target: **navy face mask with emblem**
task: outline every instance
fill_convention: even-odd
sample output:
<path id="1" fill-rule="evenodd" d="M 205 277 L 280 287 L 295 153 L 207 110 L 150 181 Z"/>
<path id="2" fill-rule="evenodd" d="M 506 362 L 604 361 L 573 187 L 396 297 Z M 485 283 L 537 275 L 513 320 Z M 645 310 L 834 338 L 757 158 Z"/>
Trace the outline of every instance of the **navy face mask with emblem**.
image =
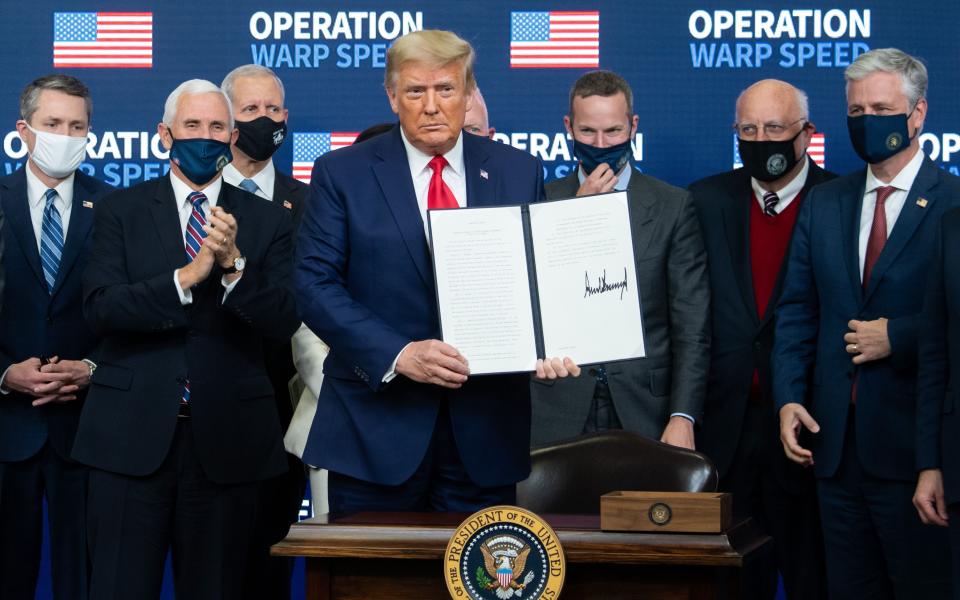
<path id="1" fill-rule="evenodd" d="M 267 116 L 262 116 L 250 121 L 236 121 L 235 126 L 240 131 L 236 145 L 241 151 L 255 161 L 264 161 L 270 158 L 282 144 L 287 134 L 287 126 L 285 122 L 276 122 Z"/>
<path id="2" fill-rule="evenodd" d="M 602 163 L 608 164 L 614 173 L 618 173 L 629 162 L 631 151 L 630 139 L 622 143 L 602 148 L 590 145 L 574 140 L 574 156 L 578 159 L 587 176 Z"/>
<path id="3" fill-rule="evenodd" d="M 170 151 L 170 158 L 190 181 L 197 185 L 202 185 L 213 179 L 219 171 L 232 161 L 232 154 L 229 143 L 221 142 L 217 140 L 200 138 L 184 139 L 174 139 Z"/>
<path id="4" fill-rule="evenodd" d="M 873 115 L 867 114 L 847 117 L 848 130 L 852 144 L 858 156 L 869 164 L 876 164 L 890 158 L 909 146 L 911 139 L 908 129 L 908 119 L 911 114 L 884 115 Z"/>
<path id="5" fill-rule="evenodd" d="M 754 141 L 744 140 L 738 137 L 738 148 L 741 160 L 748 173 L 755 179 L 765 182 L 771 182 L 781 177 L 796 165 L 798 161 L 794 147 L 794 142 L 804 130 L 803 127 L 794 137 L 788 140 L 776 141 Z"/>

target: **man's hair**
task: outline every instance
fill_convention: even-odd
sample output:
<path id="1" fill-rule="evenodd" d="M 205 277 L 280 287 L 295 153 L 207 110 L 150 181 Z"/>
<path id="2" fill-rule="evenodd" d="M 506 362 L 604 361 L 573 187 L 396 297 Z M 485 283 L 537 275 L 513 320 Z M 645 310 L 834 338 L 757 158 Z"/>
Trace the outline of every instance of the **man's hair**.
<path id="1" fill-rule="evenodd" d="M 277 84 L 281 93 L 281 105 L 285 100 L 285 89 L 283 83 L 273 70 L 264 66 L 253 64 L 248 64 L 237 67 L 227 74 L 222 83 L 221 87 L 225 94 L 233 101 L 234 99 L 234 89 L 237 79 L 244 77 L 272 77 Z"/>
<path id="2" fill-rule="evenodd" d="M 85 103 L 88 122 L 92 114 L 92 100 L 89 89 L 78 79 L 72 76 L 63 74 L 52 74 L 36 79 L 26 86 L 20 96 L 19 106 L 21 119 L 29 123 L 33 115 L 38 110 L 40 97 L 44 90 L 55 90 L 73 96 L 82 98 Z"/>
<path id="3" fill-rule="evenodd" d="M 598 70 L 586 73 L 578 79 L 570 90 L 569 99 L 569 117 L 573 118 L 573 106 L 575 97 L 583 98 L 594 96 L 610 97 L 622 92 L 626 100 L 628 117 L 633 115 L 633 94 L 630 86 L 624 78 L 612 71 Z"/>
<path id="4" fill-rule="evenodd" d="M 234 125 L 234 119 L 231 100 L 228 95 L 219 87 L 209 81 L 200 79 L 191 79 L 182 83 L 173 90 L 167 98 L 164 105 L 164 112 L 162 122 L 168 127 L 172 128 L 179 102 L 182 96 L 197 95 L 207 93 L 215 93 L 220 95 L 225 101 L 227 108 L 230 128 L 233 129 Z"/>
<path id="5" fill-rule="evenodd" d="M 902 88 L 911 107 L 915 107 L 919 100 L 927 96 L 928 76 L 926 67 L 920 60 L 896 48 L 884 48 L 872 50 L 860 55 L 846 69 L 844 74 L 846 82 L 857 81 L 879 71 L 901 75 Z"/>
<path id="6" fill-rule="evenodd" d="M 809 122 L 809 99 L 807 93 L 801 89 L 791 85 L 792 91 L 794 94 L 796 103 L 801 112 L 801 118 Z M 735 109 L 734 122 L 738 123 L 739 109 L 744 96 L 757 84 L 755 83 L 741 91 L 737 98 L 735 105 Z M 785 84 L 787 82 L 781 82 Z"/>
<path id="7" fill-rule="evenodd" d="M 460 62 L 464 69 L 465 93 L 470 94 L 475 86 L 474 69 L 475 52 L 470 44 L 452 32 L 441 30 L 424 30 L 408 33 L 395 41 L 387 52 L 384 84 L 387 89 L 395 88 L 398 73 L 404 64 L 411 62 L 423 64 L 431 68 L 442 68 Z"/>

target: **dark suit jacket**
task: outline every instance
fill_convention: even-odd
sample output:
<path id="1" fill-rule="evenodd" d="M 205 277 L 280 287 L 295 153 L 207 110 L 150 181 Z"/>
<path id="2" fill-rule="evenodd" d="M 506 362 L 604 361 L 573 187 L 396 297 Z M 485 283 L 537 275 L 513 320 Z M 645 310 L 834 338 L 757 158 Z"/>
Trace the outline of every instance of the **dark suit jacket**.
<path id="1" fill-rule="evenodd" d="M 939 243 L 929 276 L 929 283 L 922 316 L 919 340 L 918 391 L 917 406 L 917 470 L 939 468 L 943 472 L 946 502 L 950 504 L 960 501 L 960 405 L 957 379 L 960 375 L 960 270 L 956 261 L 960 255 L 960 210 L 953 210 L 944 215 L 940 229 Z"/>
<path id="2" fill-rule="evenodd" d="M 305 323 L 330 346 L 314 423 L 303 456 L 304 462 L 374 483 L 394 485 L 406 481 L 419 465 L 431 439 L 440 405 L 447 404 L 461 458 L 471 478 L 480 486 L 510 485 L 529 474 L 529 375 L 472 377 L 460 390 L 449 391 L 399 376 L 385 385 L 381 380 L 408 342 L 440 337 L 432 264 L 399 126 L 362 143 L 321 156 L 313 168 L 310 203 L 301 226 L 295 279 L 299 306 Z M 538 160 L 523 152 L 481 137 L 463 134 L 468 206 L 477 207 L 536 201 L 542 198 L 542 170 Z"/>
<path id="3" fill-rule="evenodd" d="M 43 273 L 27 197 L 26 166 L 0 180 L 0 200 L 6 220 L 1 231 L 5 245 L 3 260 L 7 283 L 0 321 L 0 374 L 13 364 L 34 357 L 58 357 L 74 360 L 90 357 L 98 339 L 84 319 L 82 312 L 81 278 L 90 249 L 94 210 L 83 203 L 95 202 L 114 188 L 79 172 L 75 174 L 72 206 L 63 253 L 53 293 L 49 293 Z M 31 406 L 32 397 L 14 392 L 0 398 L 0 461 L 17 461 L 26 459 L 37 453 L 48 439 L 60 457 L 69 458 L 84 393 L 79 394 L 78 401 L 35 408 Z"/>
<path id="4" fill-rule="evenodd" d="M 781 475 L 801 469 L 785 457 L 779 439 L 779 420 L 773 409 L 770 358 L 774 336 L 774 313 L 782 285 L 786 262 L 785 256 L 764 315 L 758 316 L 752 277 L 750 238 L 750 217 L 753 192 L 750 175 L 742 168 L 701 179 L 690 186 L 707 250 L 710 277 L 712 322 L 711 363 L 704 413 L 696 446 L 714 461 L 722 478 L 729 470 L 741 436 L 741 429 L 749 398 L 754 372 L 758 372 L 767 433 L 763 443 L 771 463 Z M 813 186 L 836 177 L 809 160 L 808 177 L 798 200 L 804 202 Z"/>
<path id="5" fill-rule="evenodd" d="M 812 444 L 816 477 L 832 477 L 840 461 L 855 369 L 843 339 L 850 319 L 869 320 L 885 317 L 892 354 L 885 359 L 869 362 L 858 368 L 856 434 L 858 456 L 865 471 L 876 477 L 906 481 L 916 480 L 915 425 L 918 321 L 941 215 L 960 204 L 960 179 L 943 171 L 925 158 L 895 225 L 873 269 L 867 290 L 862 289 L 859 272 L 858 235 L 866 174 L 863 170 L 816 186 L 801 207 L 792 242 L 776 320 L 773 358 L 774 398 L 778 410 L 791 401 L 806 405 L 821 427 Z"/>
<path id="6" fill-rule="evenodd" d="M 288 339 L 299 325 L 290 283 L 292 238 L 289 214 L 283 208 L 228 185 L 223 185 L 217 204 L 236 218 L 238 225 L 237 245 L 248 261 L 243 276 L 225 300 L 221 269 L 216 265 L 208 278 L 193 290 L 193 303 L 182 307 L 173 280 L 173 272 L 187 263 L 175 196 L 168 176 L 117 192 L 103 200 L 97 210 L 93 249 L 84 281 L 84 312 L 90 324 L 104 339 L 96 360 L 98 364 L 82 414 L 73 453 L 75 459 L 100 469 L 136 476 L 149 475 L 160 466 L 171 444 L 185 380 L 190 378 L 192 425 L 198 459 L 207 476 L 215 482 L 230 483 L 266 479 L 287 469 L 273 394 L 263 361 L 264 338 Z"/>
<path id="7" fill-rule="evenodd" d="M 634 252 L 641 301 L 646 353 L 643 359 L 610 363 L 607 367 L 608 383 L 617 414 L 625 429 L 659 440 L 671 413 L 680 412 L 699 419 L 703 405 L 709 360 L 709 292 L 705 251 L 692 201 L 688 192 L 634 171 L 628 185 Z M 596 381 L 586 370 L 581 377 L 549 381 L 534 380 L 531 384 L 533 411 L 533 444 L 537 446 L 580 434 L 588 416 Z M 554 199 L 574 197 L 580 185 L 575 172 L 546 186 L 547 198 Z"/>

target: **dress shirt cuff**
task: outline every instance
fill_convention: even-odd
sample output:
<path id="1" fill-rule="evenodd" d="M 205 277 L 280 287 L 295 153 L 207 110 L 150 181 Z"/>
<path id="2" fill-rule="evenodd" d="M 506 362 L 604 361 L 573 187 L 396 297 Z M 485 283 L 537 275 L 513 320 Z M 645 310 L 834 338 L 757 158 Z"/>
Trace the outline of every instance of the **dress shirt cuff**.
<path id="1" fill-rule="evenodd" d="M 9 395 L 11 392 L 11 390 L 5 387 L 5 379 L 10 367 L 8 367 L 3 373 L 0 377 L 0 395 Z"/>
<path id="2" fill-rule="evenodd" d="M 670 417 L 679 416 L 688 419 L 692 423 L 696 423 L 695 419 L 692 416 L 685 413 L 679 412 L 675 412 L 670 414 Z"/>
<path id="3" fill-rule="evenodd" d="M 392 363 L 390 368 L 386 374 L 382 377 L 382 383 L 388 383 L 394 379 L 397 376 L 396 369 L 397 364 L 400 357 L 407 348 L 413 342 L 411 342 L 406 345 L 403 348 L 398 354 Z"/>
<path id="4" fill-rule="evenodd" d="M 230 282 L 227 279 L 227 275 L 223 275 L 221 279 L 221 283 L 225 290 L 223 295 L 222 302 L 225 302 L 228 296 L 233 290 L 242 277 L 242 272 L 234 281 Z"/>
<path id="5" fill-rule="evenodd" d="M 183 290 L 180 284 L 178 276 L 180 268 L 174 271 L 173 278 L 174 282 L 180 301 L 181 305 L 187 305 L 192 304 L 192 291 L 188 289 L 189 290 Z"/>

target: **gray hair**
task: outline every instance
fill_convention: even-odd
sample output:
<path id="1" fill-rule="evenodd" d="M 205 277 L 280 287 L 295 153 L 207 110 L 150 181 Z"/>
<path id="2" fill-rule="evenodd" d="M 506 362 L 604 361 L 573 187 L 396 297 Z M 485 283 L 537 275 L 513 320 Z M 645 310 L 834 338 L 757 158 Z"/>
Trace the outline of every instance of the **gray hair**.
<path id="1" fill-rule="evenodd" d="M 234 89 L 237 79 L 244 77 L 272 77 L 279 87 L 281 94 L 281 103 L 285 102 L 285 89 L 283 83 L 273 70 L 264 66 L 253 64 L 247 64 L 234 69 L 228 73 L 221 84 L 221 88 L 232 101 L 234 98 Z"/>
<path id="2" fill-rule="evenodd" d="M 187 95 L 197 95 L 207 93 L 215 93 L 220 95 L 226 103 L 229 120 L 230 129 L 234 129 L 234 119 L 232 105 L 230 98 L 221 88 L 209 81 L 200 79 L 191 79 L 182 83 L 170 93 L 165 102 L 162 122 L 168 127 L 172 128 L 179 102 L 182 96 Z"/>
<path id="3" fill-rule="evenodd" d="M 875 49 L 860 55 L 846 69 L 844 75 L 848 84 L 852 81 L 858 81 L 878 71 L 901 75 L 903 93 L 907 96 L 911 108 L 915 106 L 919 100 L 926 97 L 928 84 L 928 76 L 926 67 L 920 60 L 896 48 Z"/>
<path id="4" fill-rule="evenodd" d="M 20 96 L 19 102 L 20 118 L 28 123 L 39 107 L 40 96 L 44 90 L 55 90 L 73 96 L 82 98 L 85 103 L 88 122 L 92 114 L 92 100 L 90 92 L 86 85 L 73 76 L 62 74 L 52 74 L 36 79 L 26 86 Z"/>

